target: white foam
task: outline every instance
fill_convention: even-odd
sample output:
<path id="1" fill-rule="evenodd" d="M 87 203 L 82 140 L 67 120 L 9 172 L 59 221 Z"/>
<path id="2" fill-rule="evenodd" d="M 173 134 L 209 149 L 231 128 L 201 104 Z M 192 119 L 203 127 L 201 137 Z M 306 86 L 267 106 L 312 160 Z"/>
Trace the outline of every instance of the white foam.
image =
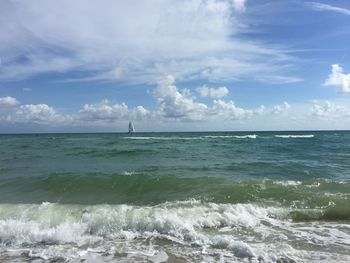
<path id="1" fill-rule="evenodd" d="M 252 139 L 256 139 L 257 137 L 257 135 L 253 134 L 249 134 L 251 135 L 212 135 L 202 136 L 203 138 L 218 139 L 216 138 L 226 139 L 231 138 L 244 139 L 248 138 Z"/>
<path id="2" fill-rule="evenodd" d="M 344 224 L 325 224 L 319 225 L 308 223 L 293 223 L 287 218 L 291 209 L 270 207 L 264 207 L 252 204 L 226 204 L 204 203 L 194 200 L 184 202 L 168 202 L 153 206 L 107 205 L 84 206 L 78 205 L 63 205 L 48 203 L 44 203 L 40 205 L 0 205 L 0 239 L 5 248 L 29 247 L 30 251 L 29 256 L 45 259 L 58 257 L 73 258 L 93 257 L 97 254 L 114 254 L 116 250 L 115 246 L 120 241 L 123 246 L 122 250 L 132 257 L 144 257 L 155 262 L 159 262 L 168 257 L 168 252 L 156 247 L 150 249 L 149 240 L 157 239 L 166 240 L 171 243 L 168 249 L 173 253 L 189 253 L 192 257 L 196 246 L 201 255 L 206 255 L 210 260 L 216 252 L 224 259 L 231 257 L 230 261 L 261 256 L 271 260 L 282 255 L 301 260 L 305 255 L 300 249 L 280 247 L 281 240 L 285 243 L 290 242 L 309 246 L 309 254 L 319 255 L 324 248 L 332 248 L 330 254 L 324 254 L 324 262 L 336 258 L 341 251 L 350 251 L 350 233 L 344 228 Z"/>
<path id="3" fill-rule="evenodd" d="M 201 230 L 211 228 L 215 229 L 227 226 L 238 226 L 251 228 L 259 225 L 261 218 L 268 218 L 268 210 L 251 205 L 221 205 L 212 203 L 208 204 L 202 204 L 196 201 L 168 203 L 152 207 L 137 207 L 125 205 L 102 205 L 86 207 L 53 204 L 31 205 L 21 205 L 17 207 L 0 205 L 0 212 L 2 220 L 0 220 L 0 235 L 3 242 L 19 244 L 52 243 L 89 243 L 99 241 L 104 237 L 130 239 L 137 237 L 162 235 L 164 237 L 168 236 L 181 242 L 192 243 L 199 245 L 210 244 L 210 238 L 202 233 Z"/>
<path id="4" fill-rule="evenodd" d="M 237 138 L 242 139 L 248 138 L 251 139 L 256 139 L 257 137 L 257 135 L 253 134 L 251 135 L 247 135 L 237 136 L 239 135 L 233 137 Z"/>
<path id="5" fill-rule="evenodd" d="M 202 136 L 203 138 L 218 139 L 216 138 L 226 139 L 230 138 L 243 139 L 256 139 L 257 137 L 257 135 L 253 134 L 249 134 L 251 135 L 215 135 L 217 136 L 213 135 Z"/>
<path id="6" fill-rule="evenodd" d="M 280 138 L 312 138 L 315 136 L 312 134 L 306 134 L 304 135 L 274 135 L 275 137 Z"/>
<path id="7" fill-rule="evenodd" d="M 288 180 L 285 180 L 281 181 L 273 181 L 273 185 L 274 184 L 285 186 L 297 186 L 302 184 L 302 182 L 300 181 Z"/>
<path id="8" fill-rule="evenodd" d="M 254 252 L 253 252 L 251 247 L 245 243 L 241 241 L 236 241 L 229 235 L 222 235 L 220 236 L 214 236 L 211 240 L 211 245 L 215 248 L 224 249 L 228 249 L 233 252 L 234 256 L 240 258 L 251 258 L 255 256 Z"/>
<path id="9" fill-rule="evenodd" d="M 208 135 L 206 136 L 201 136 L 204 138 L 216 139 L 217 138 L 225 138 L 223 139 L 228 138 L 235 138 L 235 136 L 229 135 Z"/>
<path id="10" fill-rule="evenodd" d="M 166 137 L 168 136 L 129 136 L 123 137 L 123 139 L 138 140 L 195 140 L 214 139 L 227 139 L 231 138 L 242 139 L 256 139 L 258 135 L 254 134 L 249 134 L 247 135 L 210 135 L 191 137 L 186 137 L 172 136 Z"/>
<path id="11" fill-rule="evenodd" d="M 153 136 L 141 136 L 137 137 L 135 136 L 131 136 L 129 137 L 123 137 L 124 139 L 139 140 L 201 140 L 204 138 L 200 137 L 178 137 L 172 136 L 168 137 L 164 136 L 157 136 L 159 137 Z"/>
<path id="12" fill-rule="evenodd" d="M 127 175 L 130 176 L 138 174 L 137 172 L 133 171 L 125 171 L 121 174 L 123 175 Z"/>

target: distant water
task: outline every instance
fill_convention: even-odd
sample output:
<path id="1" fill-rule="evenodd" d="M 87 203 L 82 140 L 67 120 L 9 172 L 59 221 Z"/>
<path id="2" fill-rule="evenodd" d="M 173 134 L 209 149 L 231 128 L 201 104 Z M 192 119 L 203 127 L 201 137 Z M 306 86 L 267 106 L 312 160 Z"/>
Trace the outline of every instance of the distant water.
<path id="1" fill-rule="evenodd" d="M 279 258 L 292 259 L 298 262 L 350 262 L 350 132 L 251 132 L 237 133 L 224 132 L 220 133 L 136 133 L 132 135 L 122 134 L 60 134 L 0 135 L 0 261 L 19 262 L 65 262 L 166 262 L 276 262 Z"/>

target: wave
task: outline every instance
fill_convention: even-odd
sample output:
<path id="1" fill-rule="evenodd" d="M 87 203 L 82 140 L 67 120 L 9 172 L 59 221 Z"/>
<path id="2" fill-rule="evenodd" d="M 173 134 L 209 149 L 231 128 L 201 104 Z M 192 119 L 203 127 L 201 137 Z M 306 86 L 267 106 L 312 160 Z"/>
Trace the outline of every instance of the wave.
<path id="1" fill-rule="evenodd" d="M 2 243 L 11 244 L 19 244 L 73 242 L 78 242 L 80 238 L 85 242 L 93 242 L 98 241 L 103 237 L 131 239 L 144 235 L 167 235 L 179 243 L 188 243 L 200 245 L 211 243 L 199 230 L 210 228 L 219 228 L 231 226 L 256 227 L 261 219 L 266 219 L 273 213 L 277 214 L 281 212 L 278 208 L 260 208 L 250 204 L 244 205 L 240 204 L 232 205 L 209 203 L 203 203 L 197 200 L 181 201 L 168 202 L 153 206 L 109 205 L 84 206 L 80 205 L 67 205 L 45 202 L 40 205 L 24 204 L 14 205 L 0 204 L 0 211 L 1 215 L 0 234 Z M 23 236 L 25 232 L 29 233 Z"/>
<path id="2" fill-rule="evenodd" d="M 276 184 L 284 186 L 298 186 L 302 184 L 302 182 L 301 181 L 287 180 L 283 180 L 278 181 L 273 181 L 274 184 Z"/>
<path id="3" fill-rule="evenodd" d="M 126 137 L 122 137 L 123 139 L 138 140 L 199 140 L 204 139 L 201 137 L 177 137 L 173 136 L 169 137 L 153 136 L 128 136 Z"/>
<path id="4" fill-rule="evenodd" d="M 185 200 L 192 198 L 219 203 L 249 203 L 253 202 L 281 204 L 285 206 L 292 206 L 296 208 L 311 208 L 328 207 L 330 202 L 339 205 L 345 205 L 350 197 L 350 182 L 342 182 L 318 179 L 304 181 L 256 179 L 238 181 L 226 178 L 210 177 L 205 176 L 197 177 L 186 177 L 167 175 L 149 175 L 153 171 L 144 172 L 135 170 L 121 173 L 111 174 L 90 173 L 86 174 L 76 174 L 70 173 L 54 174 L 44 177 L 20 177 L 3 179 L 0 183 L 0 201 L 8 203 L 21 203 L 25 202 L 38 203 L 46 201 L 53 202 L 81 204 L 99 204 L 103 203 L 114 204 L 120 204 L 124 203 L 142 205 L 149 205 L 158 204 L 166 201 Z"/>
<path id="5" fill-rule="evenodd" d="M 312 138 L 315 136 L 312 134 L 306 134 L 304 135 L 274 135 L 275 137 L 280 138 Z"/>
<path id="6" fill-rule="evenodd" d="M 66 153 L 67 156 L 82 156 L 86 157 L 103 158 L 108 158 L 120 156 L 136 156 L 155 153 L 155 150 L 149 149 L 126 149 L 122 150 L 114 148 L 98 149 L 90 148 L 76 147 L 71 151 Z"/>
<path id="7" fill-rule="evenodd" d="M 215 135 L 201 136 L 204 138 L 216 139 L 219 138 L 225 139 L 226 138 L 230 138 L 245 139 L 245 138 L 256 139 L 257 137 L 257 135 L 253 134 L 251 135 Z"/>
<path id="8" fill-rule="evenodd" d="M 122 137 L 123 139 L 138 140 L 195 140 L 214 139 L 227 139 L 231 138 L 242 139 L 250 138 L 248 139 L 256 139 L 258 135 L 254 134 L 251 134 L 247 135 L 207 135 L 203 136 L 183 137 L 178 137 L 172 136 L 168 137 L 164 136 L 130 136 Z"/>
<path id="9" fill-rule="evenodd" d="M 281 238 L 285 244 L 298 242 L 302 244 L 308 244 L 308 250 L 309 256 L 323 255 L 325 261 L 337 256 L 322 253 L 326 248 L 335 253 L 341 251 L 345 254 L 350 252 L 350 227 L 346 224 L 336 224 L 318 223 L 322 226 L 306 226 L 299 223 L 291 223 L 288 219 L 292 209 L 276 207 L 266 207 L 253 204 L 219 204 L 194 200 L 167 202 L 153 206 L 111 205 L 97 205 L 93 206 L 73 205 L 64 205 L 55 203 L 31 204 L 0 204 L 0 242 L 7 248 L 20 248 L 28 250 L 27 256 L 48 259 L 62 257 L 66 260 L 82 258 L 87 254 L 111 255 L 129 257 L 136 252 L 150 258 L 156 255 L 166 257 L 174 254 L 178 257 L 187 257 L 189 262 L 193 262 L 195 258 L 188 258 L 198 253 L 214 259 L 215 255 L 227 256 L 228 261 L 263 258 L 267 261 L 275 262 L 278 257 L 287 256 L 299 261 L 306 260 L 307 255 L 302 251 L 296 250 L 289 245 L 281 247 Z M 167 252 L 160 253 L 160 249 L 166 249 Z M 313 236 L 311 241 L 308 236 Z"/>
<path id="10" fill-rule="evenodd" d="M 258 136 L 254 134 L 252 135 L 245 135 L 237 136 L 239 135 L 233 137 L 237 138 L 243 138 L 243 139 L 247 138 L 252 139 L 256 139 L 257 137 Z"/>
<path id="11" fill-rule="evenodd" d="M 201 136 L 204 138 L 214 139 L 221 138 L 225 138 L 223 139 L 228 138 L 234 138 L 237 136 L 229 135 L 208 135 L 206 136 Z"/>

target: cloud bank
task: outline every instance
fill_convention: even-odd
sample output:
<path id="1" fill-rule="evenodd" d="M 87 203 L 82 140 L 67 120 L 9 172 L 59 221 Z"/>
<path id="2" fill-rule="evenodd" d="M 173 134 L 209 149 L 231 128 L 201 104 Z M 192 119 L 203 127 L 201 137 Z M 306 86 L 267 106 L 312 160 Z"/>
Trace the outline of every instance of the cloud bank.
<path id="1" fill-rule="evenodd" d="M 80 127 L 89 126 L 93 127 L 104 126 L 111 126 L 131 120 L 140 123 L 169 123 L 174 121 L 185 123 L 208 123 L 219 120 L 224 121 L 245 121 L 253 118 L 257 116 L 282 114 L 287 111 L 290 107 L 288 103 L 271 107 L 270 108 L 262 106 L 255 109 L 246 109 L 238 106 L 231 100 L 217 99 L 217 97 L 221 97 L 228 94 L 229 90 L 221 87 L 208 89 L 208 93 L 204 94 L 214 99 L 207 104 L 199 101 L 193 95 L 189 89 L 179 89 L 176 85 L 174 76 L 168 75 L 155 86 L 151 93 L 156 103 L 156 108 L 151 110 L 141 105 L 134 107 L 130 107 L 125 103 L 113 103 L 108 100 L 103 100 L 97 103 L 91 104 L 84 104 L 78 112 L 68 115 L 62 114 L 52 107 L 46 104 L 25 104 L 21 105 L 15 98 L 9 97 L 0 98 L 0 102 L 6 103 L 11 106 L 6 112 L 0 113 L 0 119 L 13 124 L 19 123 L 36 124 L 52 126 L 65 126 Z"/>
<path id="2" fill-rule="evenodd" d="M 17 122 L 40 124 L 60 125 L 63 123 L 67 122 L 69 118 L 69 116 L 63 116 L 57 113 L 55 109 L 51 107 L 46 104 L 25 104 L 27 105 L 22 105 L 18 107 L 18 108 L 15 112 L 14 118 L 10 116 L 10 119 L 14 119 L 16 123 Z"/>
<path id="3" fill-rule="evenodd" d="M 153 109 L 147 109 L 143 106 L 130 107 L 125 103 L 116 103 L 106 100 L 91 104 L 85 104 L 75 113 L 69 115 L 61 113 L 53 107 L 46 104 L 19 104 L 12 106 L 6 106 L 4 110 L 0 111 L 0 126 L 6 124 L 7 130 L 11 130 L 11 126 L 31 127 L 31 131 L 37 131 L 48 130 L 53 132 L 60 131 L 60 127 L 66 131 L 126 131 L 128 121 L 132 120 L 136 125 L 138 131 L 172 131 L 176 130 L 201 131 L 208 129 L 213 130 L 253 130 L 257 128 L 264 130 L 277 130 L 294 129 L 298 130 L 313 129 L 327 129 L 331 123 L 333 129 L 345 129 L 350 124 L 350 100 L 327 101 L 317 100 L 304 104 L 295 104 L 291 105 L 287 102 L 267 107 L 262 105 L 257 108 L 245 108 L 237 106 L 233 100 L 214 99 L 208 103 L 202 103 L 192 96 L 190 91 L 185 89 L 179 90 L 173 77 L 168 76 L 153 89 L 152 95 L 155 99 L 157 107 Z"/>
<path id="4" fill-rule="evenodd" d="M 113 122 L 119 120 L 143 120 L 149 118 L 151 113 L 142 106 L 138 106 L 132 109 L 130 109 L 125 103 L 117 104 L 113 104 L 107 100 L 103 100 L 99 103 L 93 104 L 85 104 L 79 112 L 79 116 L 76 118 L 82 121 L 90 121 L 97 122 L 95 121 L 108 122 Z"/>
<path id="5" fill-rule="evenodd" d="M 319 118 L 329 118 L 331 119 L 346 118 L 350 117 L 350 107 L 345 105 L 333 103 L 327 100 L 325 101 L 314 101 L 312 106 L 311 109 L 311 114 L 316 117 Z M 343 120 L 346 121 L 346 119 Z"/>

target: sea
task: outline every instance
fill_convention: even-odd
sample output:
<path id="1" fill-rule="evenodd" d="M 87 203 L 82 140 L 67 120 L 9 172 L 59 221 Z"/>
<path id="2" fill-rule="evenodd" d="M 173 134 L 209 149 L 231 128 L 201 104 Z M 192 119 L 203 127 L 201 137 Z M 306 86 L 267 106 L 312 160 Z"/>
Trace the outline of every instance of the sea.
<path id="1" fill-rule="evenodd" d="M 0 135 L 0 262 L 207 262 L 297 262 L 350 262 L 350 131 L 325 131 L 277 132 L 229 132 L 143 133 L 39 134 Z"/>

